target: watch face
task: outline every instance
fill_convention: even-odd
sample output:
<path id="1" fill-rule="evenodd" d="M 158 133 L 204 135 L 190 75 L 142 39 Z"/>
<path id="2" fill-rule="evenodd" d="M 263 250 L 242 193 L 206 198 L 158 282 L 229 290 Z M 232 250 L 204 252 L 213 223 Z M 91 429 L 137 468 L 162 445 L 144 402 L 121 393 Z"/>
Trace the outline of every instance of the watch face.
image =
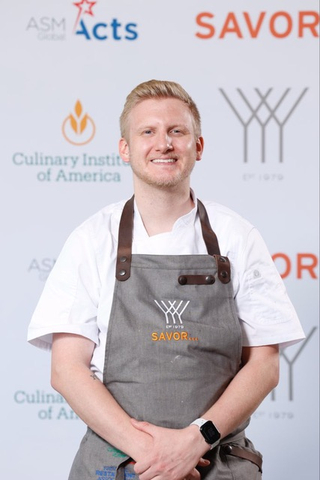
<path id="1" fill-rule="evenodd" d="M 207 421 L 207 422 L 203 424 L 200 428 L 200 430 L 206 442 L 212 445 L 220 439 L 220 433 L 211 421 Z"/>

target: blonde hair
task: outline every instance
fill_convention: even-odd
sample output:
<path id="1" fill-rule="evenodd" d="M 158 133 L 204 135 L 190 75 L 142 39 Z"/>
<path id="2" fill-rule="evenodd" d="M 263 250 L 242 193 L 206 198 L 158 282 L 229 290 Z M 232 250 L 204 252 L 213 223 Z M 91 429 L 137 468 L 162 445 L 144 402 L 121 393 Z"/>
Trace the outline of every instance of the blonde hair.
<path id="1" fill-rule="evenodd" d="M 120 119 L 120 126 L 121 136 L 127 140 L 128 140 L 127 135 L 128 121 L 131 110 L 139 103 L 147 99 L 175 98 L 180 100 L 188 106 L 193 118 L 195 130 L 195 134 L 198 139 L 201 134 L 201 118 L 197 106 L 188 93 L 177 83 L 169 81 L 151 80 L 150 81 L 144 82 L 135 87 L 127 97 Z"/>

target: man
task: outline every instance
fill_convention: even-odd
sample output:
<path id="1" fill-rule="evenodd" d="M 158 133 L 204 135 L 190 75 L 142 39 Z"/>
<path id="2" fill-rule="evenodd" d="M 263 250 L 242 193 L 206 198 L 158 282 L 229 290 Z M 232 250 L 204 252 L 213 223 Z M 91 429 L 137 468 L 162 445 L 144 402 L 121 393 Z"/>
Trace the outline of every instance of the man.
<path id="1" fill-rule="evenodd" d="M 107 207 L 81 225 L 69 238 L 51 274 L 30 325 L 29 341 L 39 346 L 52 348 L 52 384 L 89 427 L 70 472 L 70 480 L 96 480 L 102 470 L 104 476 L 124 475 L 130 479 L 135 473 L 142 480 L 196 480 L 200 478 L 217 479 L 235 478 L 245 480 L 261 478 L 261 456 L 246 437 L 244 430 L 252 413 L 279 381 L 279 347 L 302 340 L 304 334 L 278 274 L 260 236 L 250 224 L 229 209 L 212 202 L 201 203 L 190 189 L 190 176 L 196 161 L 201 160 L 204 145 L 198 109 L 188 94 L 177 83 L 153 80 L 137 86 L 128 97 L 120 120 L 122 137 L 119 144 L 120 156 L 133 167 L 134 199 Z"/>

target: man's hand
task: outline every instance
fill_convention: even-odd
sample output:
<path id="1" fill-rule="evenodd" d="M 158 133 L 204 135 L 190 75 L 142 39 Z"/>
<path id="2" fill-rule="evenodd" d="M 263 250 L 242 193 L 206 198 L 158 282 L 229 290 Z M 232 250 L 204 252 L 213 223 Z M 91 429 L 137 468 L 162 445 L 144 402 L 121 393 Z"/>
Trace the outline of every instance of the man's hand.
<path id="1" fill-rule="evenodd" d="M 141 480 L 181 480 L 185 479 L 190 480 L 200 480 L 200 475 L 195 466 L 208 466 L 210 462 L 202 457 L 209 447 L 193 426 L 182 429 L 171 429 L 156 426 L 147 422 L 139 422 L 133 419 L 130 421 L 135 428 L 151 436 L 153 440 L 153 447 L 150 453 L 145 456 L 135 464 L 134 470 Z"/>

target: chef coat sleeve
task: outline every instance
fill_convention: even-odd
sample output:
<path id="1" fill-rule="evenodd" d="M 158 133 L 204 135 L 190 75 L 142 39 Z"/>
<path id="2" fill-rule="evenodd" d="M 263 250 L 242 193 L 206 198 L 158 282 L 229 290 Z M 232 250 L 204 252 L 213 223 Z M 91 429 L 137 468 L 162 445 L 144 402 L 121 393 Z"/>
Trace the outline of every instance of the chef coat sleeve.
<path id="1" fill-rule="evenodd" d="M 59 332 L 77 334 L 90 339 L 97 344 L 98 340 L 98 329 L 96 319 L 100 285 L 99 277 L 93 239 L 89 232 L 82 228 L 78 228 L 70 236 L 64 246 L 48 278 L 41 296 L 30 323 L 28 331 L 28 341 L 32 344 L 41 348 L 50 349 L 52 341 L 52 334 Z"/>
<path id="2" fill-rule="evenodd" d="M 255 346 L 279 344 L 282 348 L 306 338 L 294 308 L 287 294 L 286 289 L 262 237 L 256 229 L 252 228 L 249 233 L 242 252 L 238 261 L 240 266 L 239 271 L 239 287 L 236 297 L 236 303 L 242 327 L 243 346 Z"/>

